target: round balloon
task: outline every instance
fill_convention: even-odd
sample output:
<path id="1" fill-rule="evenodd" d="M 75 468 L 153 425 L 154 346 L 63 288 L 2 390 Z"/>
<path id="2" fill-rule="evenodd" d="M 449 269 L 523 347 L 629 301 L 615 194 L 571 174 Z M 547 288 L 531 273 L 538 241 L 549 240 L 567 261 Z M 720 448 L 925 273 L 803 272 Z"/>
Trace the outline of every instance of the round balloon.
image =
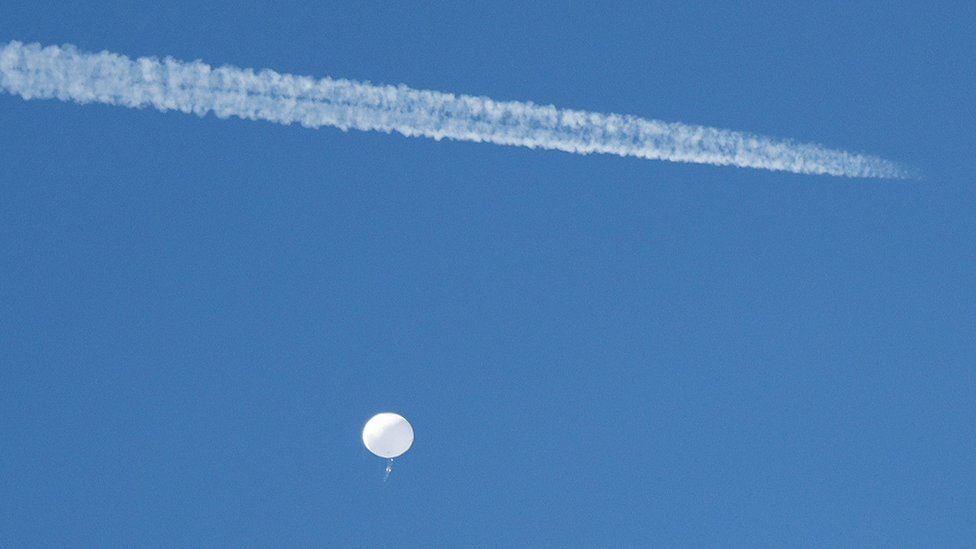
<path id="1" fill-rule="evenodd" d="M 412 445 L 414 438 L 414 433 L 411 425 L 406 419 L 396 413 L 381 413 L 372 417 L 366 424 L 363 430 L 362 436 L 364 444 L 369 451 L 378 456 L 385 458 L 395 458 L 406 452 Z"/>

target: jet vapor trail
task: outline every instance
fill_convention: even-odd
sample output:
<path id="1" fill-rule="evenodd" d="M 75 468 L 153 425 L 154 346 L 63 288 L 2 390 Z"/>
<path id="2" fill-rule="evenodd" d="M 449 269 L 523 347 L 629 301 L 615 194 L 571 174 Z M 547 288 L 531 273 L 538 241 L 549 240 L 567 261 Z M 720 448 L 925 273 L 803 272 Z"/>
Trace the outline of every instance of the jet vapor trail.
<path id="1" fill-rule="evenodd" d="M 602 153 L 651 159 L 853 177 L 902 178 L 908 175 L 899 165 L 880 158 L 721 129 L 653 120 L 627 115 L 595 113 L 515 101 L 497 101 L 487 98 L 327 78 L 320 79 L 226 66 L 215 68 L 198 61 L 185 62 L 169 58 L 131 58 L 109 52 L 85 53 L 70 45 L 45 47 L 13 41 L 0 48 L 0 90 L 29 99 L 57 99 L 85 104 L 91 102 L 139 108 L 150 106 L 162 111 L 173 110 L 205 116 L 210 111 L 222 119 L 230 116 L 317 128 L 325 126 L 349 129 L 397 132 L 405 135 L 557 150 L 580 154 Z"/>

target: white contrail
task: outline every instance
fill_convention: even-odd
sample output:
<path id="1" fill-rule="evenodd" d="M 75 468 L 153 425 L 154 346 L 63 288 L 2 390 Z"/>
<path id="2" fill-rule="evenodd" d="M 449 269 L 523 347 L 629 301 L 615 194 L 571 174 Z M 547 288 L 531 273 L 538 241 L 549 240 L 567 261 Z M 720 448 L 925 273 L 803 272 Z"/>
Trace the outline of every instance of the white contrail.
<path id="1" fill-rule="evenodd" d="M 80 103 L 94 102 L 138 108 L 150 106 L 162 111 L 173 110 L 204 115 L 211 111 L 221 118 L 232 116 L 316 128 L 324 126 L 360 130 L 395 131 L 408 136 L 420 136 L 559 150 L 578 154 L 603 153 L 652 159 L 856 177 L 901 178 L 908 176 L 901 166 L 879 158 L 721 129 L 644 119 L 627 115 L 594 113 L 514 101 L 496 101 L 488 98 L 412 89 L 405 86 L 380 86 L 339 79 L 305 77 L 226 66 L 215 68 L 198 61 L 185 62 L 172 59 L 140 58 L 133 60 L 120 54 L 81 52 L 71 45 L 43 47 L 14 41 L 0 48 L 0 90 L 29 99 L 53 98 Z"/>

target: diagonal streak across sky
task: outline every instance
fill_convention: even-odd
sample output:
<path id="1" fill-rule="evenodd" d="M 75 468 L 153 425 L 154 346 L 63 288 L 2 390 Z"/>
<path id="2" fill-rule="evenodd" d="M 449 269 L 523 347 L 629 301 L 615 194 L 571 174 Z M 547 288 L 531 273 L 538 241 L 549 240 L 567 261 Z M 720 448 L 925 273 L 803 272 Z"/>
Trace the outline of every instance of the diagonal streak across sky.
<path id="1" fill-rule="evenodd" d="M 405 135 L 557 150 L 579 154 L 600 153 L 659 160 L 774 170 L 796 173 L 878 178 L 908 178 L 906 170 L 894 162 L 870 156 L 723 129 L 646 119 L 634 116 L 581 111 L 517 101 L 497 101 L 490 98 L 414 89 L 404 86 L 385 86 L 331 78 L 315 78 L 226 66 L 215 68 L 204 63 L 142 57 L 135 59 L 109 52 L 87 53 L 69 45 L 43 47 L 14 41 L 0 47 L 0 90 L 29 99 L 57 99 L 79 103 L 101 103 L 135 108 L 152 107 L 162 111 L 174 110 L 203 116 L 211 112 L 221 118 L 231 117 L 305 126 L 395 132 Z"/>

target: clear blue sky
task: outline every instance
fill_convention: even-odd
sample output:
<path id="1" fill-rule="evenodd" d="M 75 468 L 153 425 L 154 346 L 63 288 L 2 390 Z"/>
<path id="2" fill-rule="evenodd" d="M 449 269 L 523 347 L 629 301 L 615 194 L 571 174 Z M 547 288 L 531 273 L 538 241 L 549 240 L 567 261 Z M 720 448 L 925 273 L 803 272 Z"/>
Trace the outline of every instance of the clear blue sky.
<path id="1" fill-rule="evenodd" d="M 391 9 L 388 2 L 160 3 L 92 2 L 54 9 L 24 0 L 6 0 L 0 10 L 0 40 L 34 41 L 321 76 L 327 75 L 724 127 L 869 153 L 906 163 L 925 175 L 916 181 L 856 180 L 559 153 L 123 109 L 0 96 L 0 545 L 12 547 L 269 546 L 699 546 L 870 545 L 971 546 L 976 542 L 976 252 L 976 143 L 973 105 L 976 11 L 973 3 L 816 3 L 816 7 L 754 2 L 743 8 L 634 2 L 585 7 L 493 2 L 475 8 L 416 4 Z M 359 430 L 372 413 L 390 410 L 407 416 L 418 440 L 384 485 L 383 462 L 363 448 Z"/>

